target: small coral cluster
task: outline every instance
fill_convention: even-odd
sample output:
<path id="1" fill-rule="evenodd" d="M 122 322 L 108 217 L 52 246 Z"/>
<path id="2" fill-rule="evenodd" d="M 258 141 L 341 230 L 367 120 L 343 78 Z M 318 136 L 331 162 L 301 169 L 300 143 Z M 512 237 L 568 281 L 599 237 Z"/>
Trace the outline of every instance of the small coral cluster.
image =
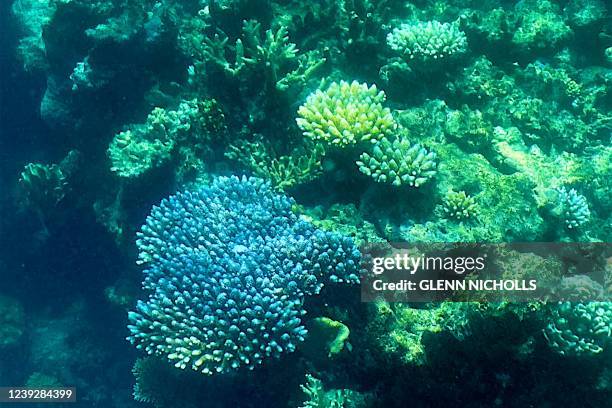
<path id="1" fill-rule="evenodd" d="M 402 24 L 387 35 L 387 43 L 390 48 L 398 53 L 407 60 L 415 60 L 419 62 L 430 62 L 441 59 L 445 59 L 465 53 L 467 49 L 467 39 L 465 33 L 460 30 L 457 22 L 451 23 L 443 23 L 435 21 L 407 23 Z"/>
<path id="2" fill-rule="evenodd" d="M 293 200 L 273 192 L 269 184 L 255 178 L 220 177 L 199 191 L 176 194 L 154 207 L 139 235 L 140 262 L 147 265 L 143 286 L 150 293 L 147 301 L 139 301 L 136 311 L 129 313 L 130 341 L 148 353 L 165 356 L 181 369 L 187 367 L 209 374 L 231 371 L 243 366 L 252 368 L 268 358 L 292 351 L 308 332 L 301 321 L 303 296 L 317 294 L 327 282 L 357 282 L 360 254 L 352 241 L 333 233 L 318 230 L 292 213 Z"/>
<path id="3" fill-rule="evenodd" d="M 361 172 L 371 177 L 376 181 L 382 183 L 389 183 L 395 186 L 404 186 L 418 187 L 424 184 L 436 174 L 436 154 L 428 151 L 418 144 L 411 145 L 406 139 L 396 139 L 391 142 L 384 137 L 380 142 L 373 147 L 371 154 L 365 152 L 361 154 L 360 159 L 357 163 Z"/>
<path id="4" fill-rule="evenodd" d="M 384 92 L 378 90 L 375 85 L 370 86 L 353 81 L 352 84 L 342 80 L 340 83 L 333 82 L 326 91 L 318 90 L 309 95 L 304 105 L 299 108 L 298 113 L 297 124 L 303 131 L 305 136 L 315 141 L 334 146 L 344 147 L 366 142 L 375 142 L 379 139 L 392 133 L 395 128 L 395 123 L 389 109 L 382 106 L 386 98 Z"/>
<path id="5" fill-rule="evenodd" d="M 588 222 L 590 218 L 590 212 L 586 198 L 574 189 L 568 190 L 564 187 L 557 189 L 560 214 L 566 227 L 571 230 L 578 228 Z"/>
<path id="6" fill-rule="evenodd" d="M 552 311 L 552 318 L 545 330 L 546 337 L 551 348 L 562 355 L 585 355 L 601 353 L 605 347 L 612 343 L 612 302 L 597 302 L 581 303 L 561 302 Z"/>
<path id="7" fill-rule="evenodd" d="M 446 216 L 452 219 L 459 220 L 459 221 L 476 218 L 478 212 L 478 208 L 474 198 L 468 195 L 463 191 L 456 192 L 452 191 L 447 193 L 444 201 L 443 210 Z"/>

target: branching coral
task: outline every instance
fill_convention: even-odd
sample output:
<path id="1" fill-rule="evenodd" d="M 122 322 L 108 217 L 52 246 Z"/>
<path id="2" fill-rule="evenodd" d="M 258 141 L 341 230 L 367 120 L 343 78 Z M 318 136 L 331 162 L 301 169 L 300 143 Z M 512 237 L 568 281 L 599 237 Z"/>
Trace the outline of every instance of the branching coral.
<path id="1" fill-rule="evenodd" d="M 225 155 L 229 158 L 238 161 L 250 168 L 256 176 L 270 180 L 274 186 L 280 189 L 285 189 L 316 179 L 322 172 L 321 160 L 324 154 L 322 146 L 317 144 L 308 144 L 294 148 L 290 154 L 277 156 L 270 147 L 262 142 L 238 141 L 230 146 Z"/>
<path id="2" fill-rule="evenodd" d="M 412 145 L 406 138 L 398 138 L 391 141 L 384 137 L 379 143 L 373 146 L 371 153 L 365 152 L 361 154 L 360 159 L 357 163 L 361 172 L 371 177 L 378 182 L 391 184 L 395 186 L 403 186 L 420 187 L 436 174 L 436 153 L 428 151 L 419 144 Z"/>
<path id="3" fill-rule="evenodd" d="M 275 30 L 269 28 L 262 36 L 261 31 L 261 24 L 253 20 L 243 21 L 243 32 L 241 38 L 237 39 L 234 45 L 230 46 L 228 36 L 221 31 L 213 36 L 203 38 L 203 47 L 191 46 L 196 57 L 213 64 L 220 68 L 228 77 L 244 80 L 251 74 L 258 71 L 262 71 L 265 79 L 264 83 L 266 91 L 286 91 L 294 87 L 300 87 L 325 60 L 324 58 L 316 58 L 314 52 L 300 54 L 295 44 L 289 41 L 287 28 L 282 25 Z M 233 60 L 228 60 L 227 54 L 234 55 Z"/>
<path id="4" fill-rule="evenodd" d="M 109 145 L 108 152 L 112 165 L 111 170 L 120 176 L 128 178 L 137 177 L 152 169 L 160 166 L 169 160 L 176 145 L 193 145 L 208 141 L 212 135 L 223 130 L 223 114 L 214 100 L 200 101 L 196 99 L 182 101 L 176 110 L 170 110 L 162 108 L 156 108 L 149 114 L 145 123 L 131 126 L 126 130 L 117 134 Z"/>
<path id="5" fill-rule="evenodd" d="M 451 191 L 446 194 L 444 201 L 443 208 L 445 215 L 449 218 L 461 221 L 476 218 L 478 213 L 478 207 L 474 198 L 468 195 L 463 191 L 455 192 Z"/>
<path id="6" fill-rule="evenodd" d="M 304 403 L 301 408 L 364 408 L 369 406 L 371 396 L 348 389 L 332 389 L 326 390 L 323 386 L 322 381 L 307 373 L 305 384 L 301 385 L 302 390 L 307 399 Z"/>
<path id="7" fill-rule="evenodd" d="M 568 229 L 576 229 L 587 223 L 590 218 L 590 212 L 586 198 L 580 194 L 573 188 L 568 191 L 565 187 L 557 188 L 558 198 L 558 203 L 556 211 L 563 221 Z"/>
<path id="8" fill-rule="evenodd" d="M 297 124 L 303 131 L 305 136 L 317 142 L 321 142 L 327 145 L 342 147 L 349 146 L 364 142 L 374 142 L 392 133 L 396 126 L 390 110 L 382 105 L 386 98 L 384 92 L 378 90 L 375 85 L 370 86 L 353 81 L 352 83 L 342 81 L 339 83 L 333 82 L 326 91 L 318 90 L 308 96 L 307 100 L 298 110 Z"/>
<path id="9" fill-rule="evenodd" d="M 597 354 L 603 352 L 605 348 L 612 343 L 612 302 L 597 302 L 581 303 L 561 302 L 552 311 L 550 321 L 545 330 L 546 337 L 551 348 L 560 354 L 571 356 L 579 356 Z"/>
<path id="10" fill-rule="evenodd" d="M 76 150 L 72 150 L 67 155 L 59 164 L 52 164 L 30 163 L 26 165 L 19 178 L 19 195 L 22 200 L 22 204 L 34 210 L 44 212 L 53 208 L 61 202 L 69 191 L 69 179 L 72 174 L 78 165 L 80 154 Z"/>
<path id="11" fill-rule="evenodd" d="M 401 25 L 388 34 L 387 39 L 387 43 L 390 48 L 401 55 L 405 60 L 429 63 L 438 60 L 446 59 L 457 56 L 466 52 L 467 48 L 467 39 L 465 33 L 460 30 L 458 22 L 450 23 L 442 23 L 435 21 L 406 23 Z"/>
<path id="12" fill-rule="evenodd" d="M 38 163 L 30 163 L 24 167 L 19 180 L 20 188 L 27 206 L 34 208 L 38 208 L 50 206 L 54 206 L 62 200 L 66 193 L 67 184 L 66 176 L 59 165 L 55 164 L 46 165 Z"/>
<path id="13" fill-rule="evenodd" d="M 141 262 L 147 265 L 143 286 L 149 293 L 149 300 L 139 302 L 135 311 L 129 313 L 130 342 L 148 353 L 165 356 L 179 368 L 188 368 L 208 374 L 227 372 L 243 367 L 252 368 L 265 360 L 294 350 L 308 332 L 301 322 L 303 296 L 317 294 L 327 282 L 357 282 L 360 254 L 350 239 L 318 230 L 292 213 L 293 200 L 273 192 L 269 184 L 255 178 L 220 177 L 214 180 L 211 185 L 195 192 L 180 193 L 155 206 L 138 236 Z"/>
<path id="14" fill-rule="evenodd" d="M 324 91 L 318 90 L 308 96 L 305 103 L 298 110 L 297 124 L 307 137 L 315 141 L 339 147 L 344 147 L 364 142 L 370 142 L 375 143 L 379 139 L 390 134 L 395 128 L 395 124 L 389 108 L 384 108 L 382 104 L 385 100 L 385 92 L 377 90 L 376 85 L 369 86 L 355 81 L 351 83 L 342 81 L 333 83 Z"/>

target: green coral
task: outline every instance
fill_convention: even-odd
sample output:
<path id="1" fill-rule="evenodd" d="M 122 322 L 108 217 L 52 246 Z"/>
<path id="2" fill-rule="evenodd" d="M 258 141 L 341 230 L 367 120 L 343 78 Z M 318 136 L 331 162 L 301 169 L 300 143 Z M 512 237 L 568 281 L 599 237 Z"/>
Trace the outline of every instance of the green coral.
<path id="1" fill-rule="evenodd" d="M 228 150 L 225 154 L 228 158 L 238 161 L 249 168 L 257 176 L 270 180 L 278 189 L 287 189 L 316 179 L 322 172 L 321 162 L 324 152 L 321 145 L 311 144 L 296 147 L 287 155 L 277 155 L 269 144 L 262 141 L 249 142 L 244 140 L 239 140 L 229 145 Z"/>
<path id="2" fill-rule="evenodd" d="M 362 214 L 354 204 L 341 204 L 337 203 L 328 208 L 321 206 L 317 206 L 313 208 L 301 208 L 302 218 L 312 223 L 317 227 L 329 231 L 334 231 L 353 238 L 358 245 L 374 242 L 385 242 L 379 235 L 374 224 L 364 219 Z"/>
<path id="3" fill-rule="evenodd" d="M 513 43 L 523 50 L 530 51 L 534 49 L 544 49 L 558 46 L 563 41 L 569 38 L 572 33 L 571 29 L 566 25 L 561 15 L 557 5 L 546 0 L 522 0 L 516 4 L 515 9 L 518 19 L 518 23 L 512 39 Z"/>
<path id="4" fill-rule="evenodd" d="M 241 37 L 236 40 L 234 44 L 230 45 L 228 36 L 220 29 L 212 36 L 194 37 L 192 33 L 184 35 L 182 45 L 201 63 L 212 64 L 221 69 L 227 77 L 244 81 L 249 78 L 262 74 L 264 79 L 264 92 L 286 92 L 290 90 L 300 90 L 306 81 L 325 61 L 316 51 L 300 53 L 295 44 L 290 42 L 287 27 L 282 25 L 275 29 L 268 29 L 262 34 L 261 24 L 254 20 L 244 20 Z M 228 60 L 228 55 L 233 56 Z"/>
<path id="5" fill-rule="evenodd" d="M 552 349 L 560 354 L 568 356 L 582 356 L 602 353 L 612 342 L 612 302 L 596 302 L 582 303 L 560 302 L 551 312 L 550 321 L 545 330 L 545 334 L 549 345 Z"/>
<path id="6" fill-rule="evenodd" d="M 390 110 L 382 105 L 386 98 L 383 91 L 378 91 L 376 85 L 369 86 L 364 83 L 340 81 L 340 83 L 334 82 L 324 91 L 318 90 L 308 96 L 306 101 L 298 110 L 299 117 L 295 120 L 306 137 L 312 140 L 333 146 L 344 147 L 364 142 L 374 143 L 378 140 L 392 133 L 396 126 Z"/>
<path id="7" fill-rule="evenodd" d="M 511 94 L 515 86 L 515 82 L 514 78 L 506 74 L 500 69 L 493 65 L 493 63 L 484 56 L 480 56 L 470 65 L 463 69 L 463 70 L 456 80 L 448 84 L 449 90 L 456 95 L 474 102 L 481 103 L 495 98 L 499 98 Z"/>
<path id="8" fill-rule="evenodd" d="M 423 342 L 424 336 L 435 334 L 447 331 L 458 337 L 464 332 L 467 321 L 463 310 L 471 304 L 447 302 L 415 308 L 403 303 L 388 303 L 382 300 L 376 300 L 370 307 L 370 317 L 367 331 L 376 341 L 376 347 L 384 356 L 408 365 L 422 365 L 426 363 L 427 357 L 425 346 Z"/>
<path id="9" fill-rule="evenodd" d="M 12 6 L 12 11 L 18 22 L 23 33 L 23 37 L 19 39 L 17 50 L 26 70 L 30 71 L 46 69 L 48 65 L 46 53 L 46 46 L 43 36 L 43 32 L 44 28 L 52 19 L 57 7 L 57 1 L 53 0 L 16 0 Z"/>
<path id="10" fill-rule="evenodd" d="M 467 106 L 463 106 L 461 110 L 453 110 L 448 113 L 445 125 L 445 133 L 452 139 L 462 146 L 478 151 L 486 151 L 490 146 L 493 135 L 493 125 L 485 119 L 483 113 L 478 110 L 470 110 Z"/>
<path id="11" fill-rule="evenodd" d="M 565 16 L 573 26 L 584 27 L 600 22 L 606 18 L 606 6 L 604 2 L 600 0 L 570 0 L 565 6 L 563 10 Z"/>
<path id="12" fill-rule="evenodd" d="M 446 194 L 444 199 L 443 210 L 445 215 L 449 218 L 460 221 L 474 219 L 478 216 L 478 207 L 474 198 L 468 195 L 463 191 L 455 192 L 451 191 Z"/>
<path id="13" fill-rule="evenodd" d="M 26 381 L 25 387 L 32 388 L 62 388 L 63 384 L 54 376 L 39 372 L 35 372 L 30 375 Z"/>
<path id="14" fill-rule="evenodd" d="M 387 43 L 390 48 L 401 55 L 405 59 L 409 61 L 413 60 L 424 63 L 430 63 L 439 60 L 445 60 L 451 57 L 455 57 L 466 52 L 467 48 L 467 38 L 464 32 L 460 30 L 458 21 L 451 23 L 443 23 L 435 21 L 406 23 L 402 24 L 387 35 Z"/>
<path id="15" fill-rule="evenodd" d="M 115 135 L 108 148 L 108 154 L 111 161 L 111 170 L 123 178 L 134 178 L 140 176 L 154 168 L 160 167 L 169 161 L 177 145 L 190 147 L 208 142 L 213 134 L 224 131 L 223 114 L 214 100 L 183 100 L 175 111 L 157 107 L 149 114 L 144 124 L 132 125 L 126 130 Z"/>
<path id="16" fill-rule="evenodd" d="M 365 152 L 361 154 L 360 159 L 357 163 L 361 172 L 381 183 L 388 183 L 398 187 L 403 186 L 419 187 L 424 184 L 436 174 L 436 153 L 428 151 L 419 144 L 412 144 L 405 138 L 396 138 L 392 142 L 383 137 L 380 142 L 373 146 L 371 153 Z"/>

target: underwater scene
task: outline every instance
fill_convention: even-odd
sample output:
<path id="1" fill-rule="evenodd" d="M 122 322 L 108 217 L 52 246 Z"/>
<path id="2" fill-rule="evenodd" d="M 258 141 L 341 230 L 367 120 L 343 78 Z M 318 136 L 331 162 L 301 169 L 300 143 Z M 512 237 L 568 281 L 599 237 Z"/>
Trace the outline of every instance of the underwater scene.
<path id="1" fill-rule="evenodd" d="M 602 0 L 2 0 L 0 10 L 0 406 L 98 408 L 389 408 L 393 407 L 540 408 L 612 408 L 612 2 Z"/>

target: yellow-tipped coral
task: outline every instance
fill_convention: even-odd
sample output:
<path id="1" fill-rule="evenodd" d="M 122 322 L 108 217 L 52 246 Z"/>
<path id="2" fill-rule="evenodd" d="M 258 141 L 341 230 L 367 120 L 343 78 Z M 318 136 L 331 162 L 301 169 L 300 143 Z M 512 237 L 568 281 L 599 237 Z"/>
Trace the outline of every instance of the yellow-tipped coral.
<path id="1" fill-rule="evenodd" d="M 388 135 L 397 127 L 389 109 L 382 106 L 386 98 L 384 92 L 378 90 L 376 85 L 361 84 L 356 81 L 349 83 L 343 80 L 339 83 L 333 82 L 326 91 L 318 90 L 308 96 L 307 100 L 298 110 L 299 116 L 296 120 L 298 125 L 302 130 L 305 136 L 315 141 L 340 147 L 344 147 L 364 142 L 374 142 Z"/>

